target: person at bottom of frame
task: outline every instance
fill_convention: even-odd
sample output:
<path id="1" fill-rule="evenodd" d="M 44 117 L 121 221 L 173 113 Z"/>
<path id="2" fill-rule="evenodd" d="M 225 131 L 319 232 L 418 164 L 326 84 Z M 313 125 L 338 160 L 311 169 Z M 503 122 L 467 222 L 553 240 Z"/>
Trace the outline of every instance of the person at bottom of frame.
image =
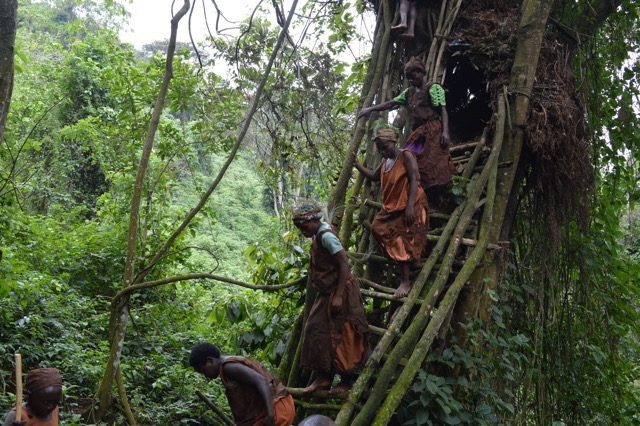
<path id="1" fill-rule="evenodd" d="M 373 171 L 360 164 L 354 152 L 354 167 L 368 179 L 381 182 L 383 207 L 377 214 L 371 226 L 371 231 L 388 256 L 399 264 L 400 272 L 400 283 L 394 295 L 399 298 L 407 296 L 411 288 L 410 274 L 410 263 L 420 259 L 425 247 L 429 225 L 427 197 L 420 185 L 417 162 L 412 151 L 399 149 L 396 145 L 397 137 L 394 129 L 384 128 L 377 131 L 374 141 L 377 149 L 383 157 L 381 164 Z"/>
<path id="2" fill-rule="evenodd" d="M 59 426 L 59 405 L 62 395 L 62 379 L 57 369 L 53 368 L 41 368 L 33 370 L 27 375 L 25 387 L 26 395 L 26 401 L 22 406 L 22 417 L 20 422 L 15 421 L 16 411 L 15 406 L 6 416 L 3 426 Z"/>
<path id="3" fill-rule="evenodd" d="M 337 426 L 337 424 L 330 418 L 324 415 L 314 414 L 302 420 L 297 426 Z"/>
<path id="4" fill-rule="evenodd" d="M 251 359 L 239 356 L 222 356 L 219 349 L 212 344 L 207 342 L 196 345 L 192 349 L 189 362 L 195 371 L 210 379 L 220 377 L 232 412 L 235 424 L 239 426 L 290 426 L 293 422 L 295 415 L 294 401 L 280 380 L 274 376 L 261 364 Z"/>
<path id="5" fill-rule="evenodd" d="M 346 253 L 336 233 L 328 223 L 321 221 L 322 215 L 320 206 L 314 200 L 307 200 L 299 203 L 293 214 L 292 221 L 305 237 L 312 238 L 309 272 L 313 286 L 318 292 L 305 324 L 300 362 L 301 367 L 316 371 L 315 381 L 303 390 L 304 394 L 330 387 L 329 394 L 338 394 L 351 389 L 354 376 L 364 365 L 370 353 L 368 322 L 365 315 L 363 299 L 358 285 L 352 275 L 349 267 Z M 340 375 L 341 381 L 334 387 L 330 388 L 336 374 Z"/>

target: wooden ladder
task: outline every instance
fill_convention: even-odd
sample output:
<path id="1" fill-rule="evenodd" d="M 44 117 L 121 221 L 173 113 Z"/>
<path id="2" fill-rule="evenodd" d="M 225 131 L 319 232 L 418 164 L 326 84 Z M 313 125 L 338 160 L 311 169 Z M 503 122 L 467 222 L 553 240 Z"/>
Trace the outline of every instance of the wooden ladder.
<path id="1" fill-rule="evenodd" d="M 494 146 L 490 149 L 486 146 L 487 130 L 479 141 L 452 147 L 451 152 L 474 148 L 472 152 L 454 158 L 455 163 L 465 165 L 461 180 L 469 182 L 466 188 L 466 199 L 449 214 L 436 213 L 430 215 L 431 220 L 436 219 L 443 222 L 444 226 L 430 231 L 428 238 L 430 244 L 435 244 L 425 259 L 419 263 L 419 273 L 413 280 L 411 292 L 406 298 L 398 299 L 393 296 L 395 289 L 378 282 L 370 277 L 359 278 L 362 293 L 365 298 L 372 298 L 375 306 L 386 303 L 396 307 L 384 326 L 370 324 L 370 332 L 378 339 L 368 361 L 349 392 L 338 396 L 329 395 L 326 391 L 315 392 L 310 396 L 302 395 L 301 389 L 290 389 L 295 398 L 317 398 L 330 400 L 334 403 L 313 404 L 301 400 L 299 404 L 307 408 L 337 411 L 335 420 L 338 425 L 363 426 L 388 424 L 405 393 L 413 382 L 418 369 L 422 367 L 433 343 L 443 327 L 450 320 L 458 295 L 475 269 L 482 264 L 487 249 L 496 248 L 488 243 L 487 235 L 491 222 L 491 208 L 485 209 L 485 204 L 492 206 L 502 137 L 495 137 Z M 348 253 L 351 258 L 357 261 L 367 260 L 367 270 L 376 268 L 375 264 L 384 264 L 388 261 L 381 256 Z M 364 199 L 359 206 L 378 207 L 379 203 Z M 464 246 L 467 250 L 461 262 L 461 250 Z M 481 165 L 481 158 L 487 161 Z"/>

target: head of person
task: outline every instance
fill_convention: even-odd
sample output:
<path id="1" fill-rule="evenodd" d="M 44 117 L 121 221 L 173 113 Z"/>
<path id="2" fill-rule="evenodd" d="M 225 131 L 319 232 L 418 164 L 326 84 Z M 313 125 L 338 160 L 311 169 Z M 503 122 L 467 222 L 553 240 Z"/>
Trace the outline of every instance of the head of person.
<path id="1" fill-rule="evenodd" d="M 322 208 L 315 200 L 305 200 L 300 202 L 294 210 L 292 216 L 292 220 L 295 225 L 305 237 L 309 238 L 314 236 L 320 225 L 320 220 L 322 217 Z"/>
<path id="2" fill-rule="evenodd" d="M 376 148 L 380 153 L 383 158 L 391 158 L 396 149 L 397 137 L 396 133 L 393 129 L 387 128 L 382 128 L 377 130 L 375 136 L 374 141 Z"/>
<path id="3" fill-rule="evenodd" d="M 189 364 L 193 367 L 195 371 L 210 379 L 218 378 L 220 365 L 222 361 L 220 350 L 214 345 L 210 343 L 204 342 L 193 347 L 189 359 Z"/>
<path id="4" fill-rule="evenodd" d="M 297 426 L 335 426 L 336 424 L 332 419 L 324 415 L 314 414 L 302 420 Z"/>
<path id="5" fill-rule="evenodd" d="M 405 77 L 412 86 L 417 87 L 421 87 L 424 83 L 424 77 L 426 74 L 426 68 L 423 62 L 418 58 L 413 57 L 405 64 L 404 71 Z"/>
<path id="6" fill-rule="evenodd" d="M 26 376 L 25 390 L 30 413 L 41 418 L 48 416 L 60 403 L 62 395 L 62 379 L 57 369 L 53 368 L 42 368 L 33 370 Z"/>

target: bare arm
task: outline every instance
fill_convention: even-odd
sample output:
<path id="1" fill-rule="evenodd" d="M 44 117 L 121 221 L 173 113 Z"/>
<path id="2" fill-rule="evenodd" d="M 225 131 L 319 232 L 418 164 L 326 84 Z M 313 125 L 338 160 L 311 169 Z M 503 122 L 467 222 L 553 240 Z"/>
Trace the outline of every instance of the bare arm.
<path id="1" fill-rule="evenodd" d="M 275 415 L 275 411 L 272 398 L 272 390 L 267 380 L 261 375 L 252 369 L 245 365 L 237 362 L 231 362 L 223 364 L 224 375 L 227 379 L 250 385 L 257 389 L 263 401 L 267 411 L 267 418 L 265 422 L 265 426 L 271 426 L 275 424 L 274 415 Z"/>
<path id="2" fill-rule="evenodd" d="M 441 144 L 444 148 L 450 145 L 450 138 L 449 129 L 448 114 L 445 106 L 440 106 L 440 113 L 442 121 L 442 137 Z"/>
<path id="3" fill-rule="evenodd" d="M 347 281 L 350 275 L 350 272 L 347 258 L 345 250 L 341 250 L 333 255 L 334 260 L 338 263 L 338 283 L 337 288 L 334 294 L 332 302 L 332 309 L 335 313 L 342 309 L 343 301 L 344 290 L 347 284 Z"/>
<path id="4" fill-rule="evenodd" d="M 407 205 L 405 209 L 405 220 L 407 227 L 413 224 L 415 220 L 414 209 L 418 191 L 418 180 L 419 174 L 417 162 L 414 155 L 408 151 L 403 151 L 402 153 L 405 167 L 409 183 L 409 191 Z"/>
<path id="5" fill-rule="evenodd" d="M 368 116 L 371 112 L 378 111 L 389 110 L 394 108 L 400 105 L 396 101 L 392 100 L 387 101 L 377 105 L 373 105 L 369 107 L 360 110 L 357 117 L 359 118 Z"/>
<path id="6" fill-rule="evenodd" d="M 354 161 L 353 166 L 368 179 L 376 182 L 380 180 L 380 174 L 382 163 L 373 171 L 359 163 L 358 158 L 356 153 L 353 153 L 354 157 Z"/>

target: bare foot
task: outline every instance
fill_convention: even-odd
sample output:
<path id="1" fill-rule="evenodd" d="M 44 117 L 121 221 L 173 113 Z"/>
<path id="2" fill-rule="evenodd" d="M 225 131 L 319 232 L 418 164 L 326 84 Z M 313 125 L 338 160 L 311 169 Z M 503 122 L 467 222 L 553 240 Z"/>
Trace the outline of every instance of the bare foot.
<path id="1" fill-rule="evenodd" d="M 402 298 L 408 296 L 410 289 L 411 291 L 411 286 L 409 282 L 407 281 L 401 281 L 399 288 L 398 288 L 394 294 L 394 296 L 398 298 Z"/>
<path id="2" fill-rule="evenodd" d="M 332 381 L 330 379 L 322 377 L 318 377 L 312 384 L 308 386 L 303 389 L 303 393 L 310 393 L 320 389 L 329 389 L 331 385 Z"/>
<path id="3" fill-rule="evenodd" d="M 407 24 L 403 23 L 401 23 L 399 24 L 391 27 L 391 30 L 394 32 L 405 31 L 407 28 Z"/>
<path id="4" fill-rule="evenodd" d="M 342 379 L 340 383 L 334 387 L 331 388 L 328 393 L 331 395 L 337 395 L 347 391 L 351 389 L 352 385 L 352 381 L 348 380 Z"/>
<path id="5" fill-rule="evenodd" d="M 412 33 L 403 33 L 398 36 L 400 39 L 407 40 L 413 39 L 416 36 Z"/>

